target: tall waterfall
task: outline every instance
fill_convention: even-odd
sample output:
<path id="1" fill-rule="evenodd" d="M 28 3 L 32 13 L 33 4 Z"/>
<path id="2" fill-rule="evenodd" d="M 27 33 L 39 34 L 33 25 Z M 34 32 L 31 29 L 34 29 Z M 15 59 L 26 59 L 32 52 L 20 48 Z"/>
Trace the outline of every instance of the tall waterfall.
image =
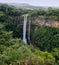
<path id="1" fill-rule="evenodd" d="M 26 31 L 27 19 L 27 15 L 24 15 L 24 19 L 23 30 L 23 40 L 26 45 L 27 42 L 26 35 Z"/>

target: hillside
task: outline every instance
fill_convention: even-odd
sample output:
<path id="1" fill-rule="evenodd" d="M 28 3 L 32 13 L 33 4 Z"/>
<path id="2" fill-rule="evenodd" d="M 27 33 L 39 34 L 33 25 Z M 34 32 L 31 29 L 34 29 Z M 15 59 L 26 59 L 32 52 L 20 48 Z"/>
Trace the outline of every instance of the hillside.
<path id="1" fill-rule="evenodd" d="M 9 3 L 7 4 L 12 5 L 19 8 L 30 9 L 44 9 L 48 7 L 46 7 L 36 6 L 25 3 Z"/>

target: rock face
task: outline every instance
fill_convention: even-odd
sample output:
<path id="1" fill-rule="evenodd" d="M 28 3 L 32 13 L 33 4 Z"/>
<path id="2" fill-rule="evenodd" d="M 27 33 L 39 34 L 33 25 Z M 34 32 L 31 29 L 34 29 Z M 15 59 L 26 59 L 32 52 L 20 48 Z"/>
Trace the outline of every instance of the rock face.
<path id="1" fill-rule="evenodd" d="M 52 26 L 57 27 L 59 28 L 59 21 L 55 21 L 52 25 Z"/>
<path id="2" fill-rule="evenodd" d="M 36 25 L 41 25 L 42 26 L 43 25 L 55 27 L 59 28 L 59 21 L 50 20 L 46 20 L 43 18 L 34 18 L 32 21 L 33 24 Z"/>

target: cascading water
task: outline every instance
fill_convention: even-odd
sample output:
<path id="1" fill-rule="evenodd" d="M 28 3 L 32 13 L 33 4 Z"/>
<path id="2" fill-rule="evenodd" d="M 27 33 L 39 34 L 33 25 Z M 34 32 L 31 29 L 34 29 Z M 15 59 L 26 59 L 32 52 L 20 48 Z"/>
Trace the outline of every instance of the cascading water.
<path id="1" fill-rule="evenodd" d="M 26 31 L 27 19 L 27 15 L 24 15 L 24 19 L 23 30 L 23 41 L 26 45 L 27 41 L 26 36 Z"/>
<path id="2" fill-rule="evenodd" d="M 29 18 L 28 27 L 28 34 L 27 38 L 29 46 L 31 44 L 30 35 L 30 22 L 31 22 Z"/>

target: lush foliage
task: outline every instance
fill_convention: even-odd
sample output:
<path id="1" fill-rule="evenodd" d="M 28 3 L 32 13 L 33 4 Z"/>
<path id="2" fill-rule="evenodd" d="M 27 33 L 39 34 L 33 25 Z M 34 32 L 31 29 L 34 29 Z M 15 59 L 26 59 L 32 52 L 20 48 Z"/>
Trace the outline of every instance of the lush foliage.
<path id="1" fill-rule="evenodd" d="M 45 18 L 49 19 L 49 16 L 54 17 L 52 16 L 56 16 L 52 19 L 55 20 L 53 19 L 58 20 L 59 20 L 59 16 L 58 12 L 59 14 L 59 9 L 54 9 L 54 10 L 50 8 L 47 10 L 39 10 L 41 9 L 37 10 L 28 10 L 15 8 L 14 6 L 10 6 L 6 4 L 0 4 L 0 65 L 56 65 L 54 64 L 59 65 L 59 29 L 50 27 L 42 26 L 36 26 L 32 25 L 31 30 L 31 40 L 33 45 L 26 45 L 22 42 L 21 37 L 22 39 L 22 23 L 21 21 L 23 20 L 21 16 L 22 15 L 28 13 L 32 14 L 30 15 L 34 17 L 37 16 L 37 17 L 43 15 L 41 16 L 45 16 Z"/>
<path id="2" fill-rule="evenodd" d="M 28 65 L 28 64 L 31 65 L 40 65 L 38 64 L 42 65 L 43 64 L 44 65 L 49 64 L 54 65 L 55 61 L 55 58 L 52 56 L 53 55 L 47 52 L 43 52 L 39 50 L 34 48 L 34 47 L 26 45 L 24 45 L 24 44 L 20 39 L 14 38 L 12 36 L 12 32 L 10 31 L 11 32 L 3 31 L 1 29 L 0 36 L 0 64 L 3 65 L 18 65 L 16 64 L 21 65 L 19 64 L 23 65 L 27 64 Z M 46 63 L 46 61 L 47 61 L 47 62 Z"/>
<path id="3" fill-rule="evenodd" d="M 44 26 L 37 26 L 37 27 L 33 25 L 32 26 L 33 30 L 32 28 L 32 37 L 31 35 L 33 43 L 37 44 L 35 45 L 37 46 L 42 50 L 49 50 L 50 51 L 54 48 L 55 48 L 59 47 L 59 29 L 57 28 L 50 27 Z"/>
<path id="4" fill-rule="evenodd" d="M 44 26 L 38 26 L 32 25 L 31 28 L 32 26 L 31 33 L 31 40 L 34 46 L 38 46 L 37 47 L 41 49 L 39 50 L 47 51 L 51 52 L 56 59 L 56 63 L 59 64 L 59 29 L 57 28 Z"/>

